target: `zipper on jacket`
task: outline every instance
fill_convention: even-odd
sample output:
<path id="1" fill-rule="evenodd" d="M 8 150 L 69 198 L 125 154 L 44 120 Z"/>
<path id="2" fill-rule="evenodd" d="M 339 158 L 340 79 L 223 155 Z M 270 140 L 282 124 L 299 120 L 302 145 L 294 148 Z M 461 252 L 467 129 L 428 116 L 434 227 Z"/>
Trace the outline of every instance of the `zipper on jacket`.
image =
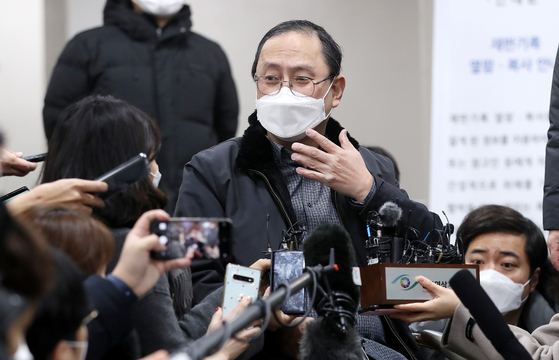
<path id="1" fill-rule="evenodd" d="M 395 335 L 398 340 L 403 346 L 409 355 L 411 360 L 416 360 L 415 356 L 413 354 L 406 344 L 399 335 L 397 331 L 394 328 L 391 322 L 391 319 L 387 317 L 385 317 L 386 322 L 390 328 L 390 329 L 394 335 Z"/>
<path id="2" fill-rule="evenodd" d="M 266 176 L 262 173 L 256 170 L 249 169 L 246 171 L 252 172 L 259 175 L 260 176 L 264 179 L 270 191 L 277 202 L 280 206 L 287 221 L 290 229 L 293 225 L 285 208 L 279 197 L 275 192 L 272 187 L 271 184 Z"/>
<path id="3" fill-rule="evenodd" d="M 153 90 L 154 108 L 154 112 L 157 124 L 160 130 L 162 127 L 162 117 L 160 111 L 159 101 L 158 84 L 157 78 L 156 61 L 156 52 L 158 41 L 157 41 L 150 45 L 152 52 L 151 56 L 152 60 L 152 68 Z M 155 31 L 159 38 L 161 33 L 161 29 L 159 28 Z"/>

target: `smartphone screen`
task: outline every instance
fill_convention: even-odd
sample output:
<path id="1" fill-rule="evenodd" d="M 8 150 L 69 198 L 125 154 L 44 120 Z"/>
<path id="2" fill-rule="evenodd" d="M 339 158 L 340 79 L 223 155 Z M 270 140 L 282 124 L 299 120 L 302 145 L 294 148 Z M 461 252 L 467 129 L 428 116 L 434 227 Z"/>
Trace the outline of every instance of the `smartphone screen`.
<path id="1" fill-rule="evenodd" d="M 152 252 L 152 257 L 160 259 L 170 259 L 183 257 L 189 252 L 194 252 L 195 257 L 210 259 L 219 259 L 223 261 L 229 259 L 231 251 L 231 220 L 226 218 L 173 218 L 165 222 L 155 221 L 151 223 L 151 232 L 159 236 L 160 243 L 167 246 L 167 251 Z"/>
<path id="2" fill-rule="evenodd" d="M 305 264 L 303 253 L 300 251 L 272 251 L 271 278 L 271 283 L 272 291 L 276 290 L 279 284 L 284 282 L 289 283 L 302 275 Z M 290 297 L 285 303 L 281 310 L 286 314 L 295 315 L 304 314 L 306 309 L 306 289 L 304 288 Z"/>

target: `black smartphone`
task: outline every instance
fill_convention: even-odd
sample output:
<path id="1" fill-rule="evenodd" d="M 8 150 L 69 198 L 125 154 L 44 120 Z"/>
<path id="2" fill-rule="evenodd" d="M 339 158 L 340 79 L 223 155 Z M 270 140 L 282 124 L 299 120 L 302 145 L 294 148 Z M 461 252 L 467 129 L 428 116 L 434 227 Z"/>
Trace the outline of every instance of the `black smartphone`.
<path id="1" fill-rule="evenodd" d="M 133 158 L 95 179 L 97 181 L 105 181 L 108 185 L 108 191 L 104 193 L 99 193 L 98 196 L 105 199 L 115 194 L 123 189 L 127 186 L 135 183 L 145 178 L 149 175 L 149 162 L 147 157 L 143 152 Z"/>
<path id="2" fill-rule="evenodd" d="M 271 257 L 271 269 L 270 274 L 271 288 L 271 292 L 275 291 L 281 283 L 288 283 L 302 275 L 305 264 L 304 256 L 302 251 L 273 251 Z M 306 309 L 306 288 L 304 288 L 290 297 L 285 303 L 281 309 L 285 314 L 294 315 L 300 315 L 305 313 Z"/>
<path id="3" fill-rule="evenodd" d="M 29 192 L 29 189 L 25 186 L 23 186 L 11 192 L 4 195 L 0 196 L 0 202 L 6 203 L 7 202 L 15 198 L 20 195 L 25 194 L 23 193 Z"/>
<path id="4" fill-rule="evenodd" d="M 39 162 L 43 162 L 45 160 L 47 153 L 43 153 L 41 154 L 33 155 L 24 157 L 21 159 L 31 162 L 35 162 L 35 163 Z"/>
<path id="5" fill-rule="evenodd" d="M 210 259 L 218 259 L 223 263 L 229 262 L 231 257 L 231 247 L 232 221 L 227 218 L 172 218 L 167 221 L 153 221 L 150 226 L 151 232 L 159 236 L 159 242 L 167 246 L 167 250 L 163 251 L 151 251 L 152 258 L 164 260 L 184 257 L 189 252 L 194 252 L 195 257 Z"/>

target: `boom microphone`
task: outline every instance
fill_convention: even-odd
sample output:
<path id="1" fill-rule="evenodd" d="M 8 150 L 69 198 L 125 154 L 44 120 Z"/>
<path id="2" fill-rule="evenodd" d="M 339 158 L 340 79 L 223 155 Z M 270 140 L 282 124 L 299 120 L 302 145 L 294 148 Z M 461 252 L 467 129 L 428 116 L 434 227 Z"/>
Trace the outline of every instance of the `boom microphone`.
<path id="1" fill-rule="evenodd" d="M 387 201 L 387 202 L 383 204 L 379 210 L 379 214 L 381 225 L 384 227 L 395 227 L 398 223 L 402 216 L 402 209 L 398 205 L 391 201 Z"/>
<path id="2" fill-rule="evenodd" d="M 501 314 L 487 294 L 468 270 L 461 270 L 452 277 L 449 282 L 452 288 L 466 307 L 479 326 L 482 331 L 491 342 L 494 348 L 507 360 L 528 360 L 532 358 L 526 350 L 515 337 Z"/>
<path id="3" fill-rule="evenodd" d="M 333 224 L 324 224 L 319 226 L 310 234 L 306 238 L 303 244 L 303 252 L 306 266 L 327 265 L 329 261 L 330 249 L 334 249 L 338 271 L 327 275 L 319 282 L 325 293 L 317 291 L 313 305 L 319 317 L 314 321 L 308 323 L 301 344 L 301 356 L 303 360 L 332 360 L 336 359 L 363 360 L 363 355 L 360 339 L 354 326 L 360 295 L 359 287 L 354 284 L 352 273 L 357 263 L 352 244 L 349 235 L 341 226 Z M 313 293 L 311 288 L 308 293 Z"/>

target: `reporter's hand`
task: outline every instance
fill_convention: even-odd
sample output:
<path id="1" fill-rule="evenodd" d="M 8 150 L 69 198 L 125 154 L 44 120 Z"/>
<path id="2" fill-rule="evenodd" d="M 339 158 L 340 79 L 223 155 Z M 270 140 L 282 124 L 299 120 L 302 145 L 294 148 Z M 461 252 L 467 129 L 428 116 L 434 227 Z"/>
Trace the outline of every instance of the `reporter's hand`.
<path id="1" fill-rule="evenodd" d="M 179 268 L 188 267 L 194 254 L 190 253 L 183 258 L 170 260 L 155 260 L 150 257 L 150 251 L 162 251 L 166 250 L 166 246 L 159 243 L 158 236 L 150 233 L 150 223 L 154 220 L 167 221 L 170 217 L 164 210 L 153 210 L 145 213 L 139 218 L 132 229 L 127 236 L 118 262 L 112 274 L 116 276 L 126 283 L 134 292 L 137 296 L 141 296 L 151 289 L 164 272 Z"/>
<path id="2" fill-rule="evenodd" d="M 261 272 L 263 273 L 271 268 L 271 260 L 269 259 L 260 259 L 258 260 L 249 267 L 255 269 L 262 271 Z"/>
<path id="3" fill-rule="evenodd" d="M 20 152 L 14 152 L 2 146 L 0 153 L 0 158 L 2 167 L 1 170 L 2 171 L 1 176 L 17 176 L 21 177 L 26 175 L 30 172 L 35 170 L 38 164 L 31 162 L 22 159 L 23 154 Z"/>
<path id="4" fill-rule="evenodd" d="M 418 280 L 421 286 L 429 291 L 434 298 L 430 300 L 422 303 L 416 303 L 397 305 L 394 306 L 395 309 L 404 310 L 410 312 L 394 313 L 389 316 L 394 318 L 403 320 L 409 323 L 421 321 L 433 321 L 452 317 L 456 308 L 461 302 L 453 290 L 444 288 L 434 283 L 430 280 L 420 275 L 417 280 Z"/>
<path id="5" fill-rule="evenodd" d="M 246 309 L 248 305 L 250 305 L 252 301 L 252 297 L 243 298 L 239 304 L 222 319 L 222 315 L 223 313 L 221 308 L 217 308 L 213 316 L 207 331 L 206 335 L 213 332 L 222 326 L 223 321 L 231 320 Z M 248 348 L 249 343 L 245 341 L 239 341 L 234 338 L 230 338 L 225 344 L 214 356 L 221 359 L 227 359 L 231 360 L 236 358 Z M 260 328 L 258 326 L 262 320 L 258 320 L 249 325 L 249 329 L 242 330 L 235 334 L 236 339 L 246 340 L 254 336 L 260 332 Z"/>
<path id="6" fill-rule="evenodd" d="M 550 259 L 554 267 L 559 270 L 559 230 L 551 230 L 548 235 L 547 244 L 550 254 Z"/>
<path id="7" fill-rule="evenodd" d="M 103 182 L 79 179 L 63 179 L 52 182 L 42 184 L 34 188 L 27 193 L 21 195 L 6 203 L 8 210 L 14 215 L 19 214 L 36 205 L 59 205 L 68 207 L 91 214 L 93 207 L 104 207 L 104 202 L 98 197 L 91 193 L 97 193 L 106 192 L 108 188 L 107 184 Z"/>
<path id="8" fill-rule="evenodd" d="M 300 359 L 300 343 L 303 335 L 306 329 L 307 324 L 311 321 L 314 321 L 314 318 L 307 318 L 303 322 L 296 327 L 290 328 L 286 328 L 284 331 L 282 341 L 282 349 L 283 353 L 287 355 L 291 358 Z M 300 320 L 300 318 L 295 318 L 292 322 L 296 322 Z"/>
<path id="9" fill-rule="evenodd" d="M 297 317 L 293 315 L 288 315 L 284 313 L 280 310 L 276 310 L 275 312 L 281 323 L 286 324 L 291 324 Z M 267 330 L 274 331 L 278 329 L 283 327 L 276 319 L 276 317 L 272 314 L 271 313 L 269 324 L 268 322 Z M 263 298 L 267 298 L 269 296 L 270 292 L 270 287 L 268 287 L 265 292 Z"/>

